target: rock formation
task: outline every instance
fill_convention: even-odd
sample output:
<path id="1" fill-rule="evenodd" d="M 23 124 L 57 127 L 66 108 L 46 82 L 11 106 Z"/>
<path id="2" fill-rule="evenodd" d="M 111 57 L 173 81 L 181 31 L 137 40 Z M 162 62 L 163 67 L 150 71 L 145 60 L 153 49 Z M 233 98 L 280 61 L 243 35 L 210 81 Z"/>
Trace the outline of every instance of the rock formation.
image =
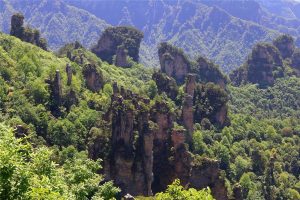
<path id="1" fill-rule="evenodd" d="M 11 19 L 11 26 L 10 35 L 17 37 L 23 41 L 28 42 L 34 44 L 39 47 L 45 50 L 47 50 L 47 41 L 43 38 L 40 37 L 40 32 L 36 29 L 32 29 L 28 27 L 23 27 L 24 21 L 24 16 L 20 13 L 16 13 L 18 14 L 14 14 Z"/>
<path id="2" fill-rule="evenodd" d="M 97 67 L 96 65 L 87 63 L 89 64 L 86 64 L 83 69 L 83 73 L 86 83 L 87 88 L 92 91 L 94 92 L 98 92 L 102 88 L 104 84 L 103 81 L 103 77 L 101 72 Z"/>
<path id="3" fill-rule="evenodd" d="M 170 77 L 163 73 L 159 72 L 154 72 L 152 76 L 152 78 L 156 83 L 159 95 L 160 94 L 164 92 L 166 93 L 168 97 L 174 100 L 175 100 L 176 96 L 177 98 L 178 92 L 178 87 L 175 80 L 171 77 Z"/>
<path id="4" fill-rule="evenodd" d="M 206 83 L 208 84 L 197 84 L 195 91 L 194 98 L 194 123 L 201 123 L 203 119 L 208 119 L 210 123 L 214 124 L 216 127 L 221 128 L 230 124 L 230 119 L 229 121 L 227 110 L 228 110 L 227 106 L 228 98 L 226 91 L 219 86 L 215 84 L 211 83 Z"/>
<path id="5" fill-rule="evenodd" d="M 50 107 L 51 107 L 50 109 L 53 115 L 57 117 L 60 115 L 60 108 L 59 108 L 62 104 L 63 100 L 62 93 L 62 87 L 60 71 L 58 70 L 56 70 L 54 79 L 53 80 L 49 79 L 45 80 L 49 85 L 50 91 L 51 100 Z"/>
<path id="6" fill-rule="evenodd" d="M 72 75 L 73 73 L 72 68 L 69 63 L 68 65 L 67 63 L 66 67 L 67 79 L 67 85 L 70 86 L 72 82 Z"/>
<path id="7" fill-rule="evenodd" d="M 273 41 L 274 46 L 279 50 L 281 55 L 283 59 L 290 58 L 293 54 L 295 47 L 295 45 L 293 37 L 289 35 L 281 35 Z"/>
<path id="8" fill-rule="evenodd" d="M 228 79 L 220 70 L 218 66 L 213 63 L 209 61 L 205 58 L 201 56 L 197 59 L 196 70 L 195 68 L 195 73 L 197 73 L 197 78 L 199 81 L 203 83 L 212 82 L 219 85 L 220 87 L 225 88 L 226 84 L 228 83 Z"/>
<path id="9" fill-rule="evenodd" d="M 111 101 L 111 106 L 106 117 L 111 133 L 110 142 L 102 141 L 107 137 L 103 135 L 106 129 L 100 129 L 94 128 L 90 131 L 89 154 L 92 159 L 102 158 L 104 161 L 104 172 L 107 180 L 114 180 L 114 183 L 122 189 L 122 195 L 130 194 L 135 196 L 140 195 L 148 196 L 166 189 L 176 178 L 180 179 L 182 184 L 187 187 L 191 186 L 199 189 L 210 186 L 217 199 L 226 199 L 227 195 L 226 189 L 224 183 L 219 177 L 219 172 L 218 163 L 209 163 L 204 166 L 195 165 L 194 159 L 188 148 L 185 130 L 182 126 L 176 125 L 176 115 L 168 104 L 163 100 L 158 100 L 150 107 L 150 100 L 141 97 L 122 87 L 118 87 L 117 83 L 113 83 L 113 93 Z M 188 75 L 185 92 L 192 97 L 195 86 L 195 75 Z M 107 148 L 105 144 L 110 144 L 110 150 L 107 156 L 102 150 Z M 100 130 L 104 132 L 100 133 Z"/>
<path id="10" fill-rule="evenodd" d="M 300 49 L 296 49 L 293 54 L 291 60 L 291 65 L 293 68 L 295 73 L 299 78 L 300 76 Z"/>
<path id="11" fill-rule="evenodd" d="M 127 50 L 122 46 L 120 46 L 117 48 L 116 55 L 115 65 L 121 67 L 128 68 L 126 67 L 130 67 L 132 66 L 128 63 L 127 58 Z"/>
<path id="12" fill-rule="evenodd" d="M 185 129 L 186 127 L 187 133 L 187 143 L 190 144 L 192 143 L 192 137 L 194 121 L 194 114 L 193 105 L 194 93 L 196 86 L 196 75 L 194 74 L 189 74 L 186 79 L 185 88 L 185 94 L 182 109 L 182 118 Z"/>
<path id="13" fill-rule="evenodd" d="M 199 159 L 195 159 L 193 162 L 193 167 L 192 167 L 190 179 L 189 178 L 190 187 L 199 188 L 203 188 L 209 186 L 215 199 L 220 200 L 226 200 L 228 199 L 225 184 L 225 180 L 221 178 L 220 177 L 219 162 L 216 160 L 214 160 L 206 158 L 201 158 Z"/>
<path id="14" fill-rule="evenodd" d="M 284 73 L 283 74 L 284 69 L 282 59 L 280 53 L 276 47 L 270 44 L 262 43 L 258 43 L 254 48 L 246 63 L 240 68 L 234 71 L 231 75 L 231 79 L 235 85 L 239 85 L 243 82 L 247 82 L 254 83 L 258 84 L 260 88 L 265 88 L 269 86 L 273 85 L 276 78 L 283 77 Z"/>
<path id="15" fill-rule="evenodd" d="M 177 82 L 177 83 L 181 84 L 184 82 L 185 78 L 186 75 L 191 72 L 191 64 L 187 57 L 184 54 L 182 50 L 167 43 L 161 43 L 159 47 L 158 52 L 161 69 L 162 72 L 167 74 L 169 77 L 173 77 Z"/>
<path id="16" fill-rule="evenodd" d="M 101 36 L 97 44 L 92 49 L 93 53 L 94 53 L 104 61 L 106 61 L 111 64 L 113 63 L 113 56 L 117 55 L 117 50 L 121 51 L 122 49 L 122 53 L 121 55 L 119 51 L 118 58 L 123 62 L 120 64 L 123 64 L 124 58 L 124 52 L 128 51 L 127 52 L 129 57 L 130 57 L 134 60 L 132 61 L 138 62 L 139 58 L 139 49 L 141 41 L 143 37 L 143 33 L 136 29 L 132 27 L 127 27 L 121 26 L 119 27 L 111 27 L 106 29 Z"/>
<path id="17" fill-rule="evenodd" d="M 151 184 L 153 180 L 152 170 L 153 162 L 153 131 L 155 128 L 151 126 L 151 122 L 149 119 L 149 111 L 146 107 L 150 100 L 141 98 L 124 89 L 117 89 L 117 85 L 114 83 L 114 93 L 112 97 L 111 110 L 111 129 L 112 133 L 111 142 L 112 151 L 108 158 L 109 160 L 109 165 L 106 173 L 107 177 L 114 180 L 116 185 L 120 186 L 125 193 L 129 193 L 133 195 L 152 195 Z"/>

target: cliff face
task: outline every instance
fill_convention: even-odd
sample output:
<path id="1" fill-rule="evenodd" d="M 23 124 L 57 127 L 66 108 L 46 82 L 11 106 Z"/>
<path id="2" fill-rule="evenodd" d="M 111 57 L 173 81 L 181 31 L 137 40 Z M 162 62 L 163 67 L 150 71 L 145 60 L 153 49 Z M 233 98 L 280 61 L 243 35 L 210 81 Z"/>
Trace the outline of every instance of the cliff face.
<path id="1" fill-rule="evenodd" d="M 95 138 L 93 145 L 89 149 L 91 157 L 94 159 L 104 156 L 105 165 L 104 170 L 106 179 L 110 179 L 114 180 L 115 184 L 121 188 L 124 194 L 129 193 L 132 195 L 143 195 L 148 196 L 166 189 L 176 178 L 180 178 L 183 185 L 188 186 L 202 177 L 196 177 L 198 172 L 194 172 L 193 155 L 189 152 L 187 142 L 191 142 L 186 138 L 185 129 L 179 129 L 173 126 L 177 120 L 176 116 L 166 102 L 162 101 L 157 101 L 150 107 L 149 105 L 150 101 L 120 87 L 114 84 L 112 98 L 107 120 L 110 125 L 111 136 L 110 140 L 111 150 L 109 155 L 105 156 L 101 153 L 97 153 L 99 145 L 104 144 L 101 138 Z M 227 195 L 224 182 L 219 183 L 215 186 L 213 181 L 219 181 L 218 176 L 219 171 L 216 168 L 215 171 L 207 171 L 206 176 L 209 180 L 204 184 L 193 185 L 193 187 L 200 189 L 209 186 L 223 195 L 222 199 L 226 199 Z M 192 95 L 195 84 L 195 75 L 189 75 L 189 80 L 186 88 L 187 94 Z"/>
<path id="2" fill-rule="evenodd" d="M 111 130 L 112 134 L 111 139 L 111 144 L 112 150 L 108 158 L 108 163 L 106 174 L 107 178 L 114 180 L 116 185 L 120 186 L 125 193 L 129 193 L 135 195 L 152 195 L 151 185 L 153 178 L 152 172 L 153 160 L 153 155 L 152 151 L 153 147 L 154 127 L 150 127 L 149 112 L 144 106 L 149 103 L 149 100 L 141 98 L 122 88 L 119 90 L 115 84 L 114 93 L 112 97 L 111 110 L 110 108 L 111 116 Z"/>
<path id="3" fill-rule="evenodd" d="M 205 58 L 201 56 L 197 59 L 197 62 L 195 72 L 197 73 L 199 81 L 204 83 L 211 82 L 212 82 L 219 85 L 220 87 L 225 88 L 227 83 L 228 83 L 228 79 L 220 70 L 218 66 L 213 63 L 209 61 Z"/>
<path id="4" fill-rule="evenodd" d="M 162 72 L 175 79 L 177 83 L 183 83 L 187 74 L 190 73 L 191 69 L 191 65 L 189 61 L 182 51 L 179 49 L 167 43 L 161 43 L 158 52 L 161 69 Z"/>
<path id="5" fill-rule="evenodd" d="M 163 73 L 159 72 L 154 72 L 154 75 L 153 73 L 152 78 L 155 82 L 157 86 L 158 92 L 160 94 L 164 92 L 168 95 L 167 96 L 174 100 L 178 94 L 178 86 L 175 80 L 171 77 L 170 77 Z"/>
<path id="6" fill-rule="evenodd" d="M 40 37 L 40 32 L 36 29 L 32 29 L 28 27 L 24 27 L 24 17 L 22 14 L 18 13 L 16 14 L 14 14 L 11 19 L 11 26 L 10 35 L 17 37 L 23 41 L 28 42 L 34 44 L 39 47 L 45 50 L 47 50 L 47 43 L 45 39 Z"/>
<path id="7" fill-rule="evenodd" d="M 231 78 L 234 84 L 239 85 L 243 82 L 257 83 L 261 88 L 265 88 L 274 84 L 275 79 L 278 78 L 283 77 L 284 73 L 283 74 L 284 69 L 281 55 L 279 51 L 274 45 L 268 44 L 259 43 L 253 48 L 252 52 L 247 61 L 243 66 L 235 71 L 231 74 Z"/>
<path id="8" fill-rule="evenodd" d="M 94 53 L 104 61 L 106 61 L 111 64 L 113 63 L 113 58 L 116 54 L 117 58 L 115 65 L 123 67 L 123 65 L 127 66 L 127 63 L 124 63 L 127 55 L 133 59 L 133 61 L 138 62 L 139 58 L 139 50 L 141 41 L 143 37 L 143 33 L 134 28 L 130 27 L 126 27 L 120 26 L 122 27 L 111 27 L 106 29 L 101 36 L 97 44 L 92 49 L 93 53 Z"/>
<path id="9" fill-rule="evenodd" d="M 103 87 L 104 83 L 102 74 L 100 70 L 96 68 L 98 67 L 97 66 L 92 64 L 86 64 L 83 69 L 83 73 L 86 83 L 87 88 L 92 91 L 95 92 L 97 92 Z"/>

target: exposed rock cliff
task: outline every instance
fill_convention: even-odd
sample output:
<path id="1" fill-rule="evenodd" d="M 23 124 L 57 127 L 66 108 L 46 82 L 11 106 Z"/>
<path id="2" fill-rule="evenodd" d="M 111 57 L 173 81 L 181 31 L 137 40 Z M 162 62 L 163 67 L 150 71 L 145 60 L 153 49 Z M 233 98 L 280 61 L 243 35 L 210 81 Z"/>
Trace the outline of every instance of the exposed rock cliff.
<path id="1" fill-rule="evenodd" d="M 191 72 L 191 63 L 181 49 L 178 48 L 167 43 L 161 43 L 159 47 L 158 52 L 161 69 L 162 72 L 165 73 L 169 76 L 174 78 L 177 82 L 177 83 L 181 84 L 184 82 L 185 78 L 186 75 Z"/>
<path id="2" fill-rule="evenodd" d="M 164 92 L 168 95 L 167 96 L 174 100 L 176 97 L 178 93 L 178 87 L 175 80 L 171 77 L 170 77 L 163 73 L 159 72 L 154 72 L 152 76 L 152 78 L 156 83 L 159 95 L 160 94 Z"/>
<path id="3" fill-rule="evenodd" d="M 101 72 L 97 67 L 96 65 L 92 64 L 86 64 L 83 69 L 83 73 L 86 83 L 87 88 L 92 91 L 94 92 L 98 92 L 103 86 L 104 84 L 103 77 Z"/>
<path id="4" fill-rule="evenodd" d="M 92 49 L 93 52 L 104 61 L 106 61 L 111 64 L 113 63 L 113 56 L 117 55 L 117 53 L 118 49 L 123 51 L 121 56 L 120 51 L 118 54 L 118 59 L 122 59 L 122 63 L 116 62 L 116 64 L 123 64 L 124 58 L 127 55 L 124 55 L 125 49 L 127 52 L 129 57 L 130 57 L 136 62 L 138 62 L 139 58 L 139 50 L 141 41 L 143 37 L 143 33 L 136 29 L 132 27 L 127 27 L 122 26 L 118 27 L 111 27 L 106 29 L 101 36 L 97 44 Z"/>
<path id="5" fill-rule="evenodd" d="M 197 75 L 198 80 L 203 83 L 212 82 L 219 85 L 220 87 L 225 88 L 225 87 L 228 82 L 228 78 L 220 71 L 219 67 L 205 58 L 201 56 L 197 59 L 195 70 L 194 70 Z"/>
<path id="6" fill-rule="evenodd" d="M 279 50 L 281 55 L 283 59 L 290 58 L 293 54 L 295 47 L 295 45 L 293 37 L 289 35 L 281 35 L 273 41 L 274 46 Z"/>
<path id="7" fill-rule="evenodd" d="M 284 70 L 282 58 L 278 49 L 274 46 L 270 44 L 264 43 L 259 43 L 253 48 L 252 52 L 247 61 L 243 66 L 235 71 L 230 75 L 231 79 L 235 85 L 239 85 L 243 82 L 258 83 L 259 87 L 264 88 L 273 85 L 276 78 L 283 77 L 284 73 L 283 72 Z"/>
<path id="8" fill-rule="evenodd" d="M 36 45 L 45 50 L 47 50 L 47 43 L 45 39 L 40 37 L 40 32 L 36 29 L 32 29 L 28 27 L 24 27 L 24 17 L 22 14 L 18 13 L 16 14 L 14 14 L 11 19 L 11 28 L 10 35 L 17 37 L 23 41 L 31 43 Z"/>
<path id="9" fill-rule="evenodd" d="M 176 115 L 168 104 L 162 100 L 158 100 L 150 107 L 150 100 L 141 97 L 113 83 L 113 93 L 107 121 L 110 125 L 111 137 L 110 142 L 102 141 L 106 138 L 100 136 L 104 134 L 95 133 L 101 131 L 94 128 L 91 132 L 91 145 L 89 147 L 89 154 L 94 159 L 100 158 L 104 159 L 105 167 L 104 171 L 106 179 L 112 179 L 117 186 L 121 187 L 123 194 L 129 193 L 133 195 L 143 195 L 148 196 L 163 190 L 177 178 L 180 178 L 182 184 L 187 187 L 194 183 L 193 187 L 200 189 L 205 187 L 210 186 L 218 199 L 226 199 L 227 195 L 224 183 L 219 177 L 219 172 L 218 165 L 212 164 L 200 169 L 195 167 L 193 155 L 189 152 L 184 128 L 175 124 L 176 120 Z M 191 97 L 191 102 L 193 103 L 192 95 L 196 86 L 195 79 L 195 75 L 188 75 L 185 92 Z M 105 142 L 110 144 L 110 153 L 106 156 L 99 146 L 105 148 Z M 205 183 L 197 182 L 199 179 L 205 181 Z M 205 172 L 205 178 L 197 176 L 202 176 Z M 213 170 L 208 170 L 212 167 Z"/>

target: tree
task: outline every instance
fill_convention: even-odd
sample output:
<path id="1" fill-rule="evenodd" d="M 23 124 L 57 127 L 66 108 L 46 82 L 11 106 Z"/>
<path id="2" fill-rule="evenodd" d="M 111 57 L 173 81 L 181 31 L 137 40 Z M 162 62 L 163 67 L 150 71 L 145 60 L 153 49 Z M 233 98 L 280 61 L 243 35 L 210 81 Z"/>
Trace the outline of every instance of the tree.
<path id="1" fill-rule="evenodd" d="M 178 179 L 176 179 L 172 184 L 168 186 L 167 190 L 164 192 L 159 193 L 155 196 L 157 200 L 213 200 L 214 198 L 212 196 L 209 188 L 200 190 L 197 190 L 193 188 L 186 190 L 180 184 L 180 180 Z"/>

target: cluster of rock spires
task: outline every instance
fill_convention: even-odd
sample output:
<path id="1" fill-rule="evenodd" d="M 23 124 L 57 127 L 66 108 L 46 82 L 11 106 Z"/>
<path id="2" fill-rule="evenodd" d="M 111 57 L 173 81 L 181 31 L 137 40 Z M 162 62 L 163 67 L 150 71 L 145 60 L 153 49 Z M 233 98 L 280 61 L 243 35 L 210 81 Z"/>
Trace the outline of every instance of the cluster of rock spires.
<path id="1" fill-rule="evenodd" d="M 115 64 L 116 66 L 125 67 L 130 67 L 130 63 L 128 62 L 128 58 L 132 58 L 134 62 L 138 62 L 139 56 L 139 50 L 141 41 L 143 37 L 143 33 L 136 29 L 131 27 L 125 27 L 122 26 L 118 27 L 111 27 L 106 29 L 102 34 L 99 40 L 97 45 L 92 48 L 92 52 L 98 56 L 104 61 L 106 61 L 111 64 Z"/>
<path id="2" fill-rule="evenodd" d="M 291 36 L 287 35 L 282 35 L 274 40 L 272 44 L 266 43 L 260 43 L 255 46 L 252 51 L 245 64 L 236 70 L 232 72 L 230 76 L 231 80 L 234 85 L 240 85 L 246 83 L 252 83 L 257 84 L 261 88 L 265 88 L 269 86 L 272 86 L 277 78 L 284 77 L 287 72 L 287 66 L 290 66 L 292 69 L 295 76 L 300 76 L 300 57 L 299 49 L 295 48 L 294 40 Z"/>
<path id="3" fill-rule="evenodd" d="M 113 180 L 116 185 L 122 188 L 122 192 L 134 195 L 143 195 L 148 196 L 165 189 L 174 179 L 179 178 L 183 185 L 198 188 L 211 187 L 213 194 L 216 199 L 227 199 L 227 193 L 224 180 L 220 177 L 220 173 L 218 161 L 203 158 L 199 161 L 189 152 L 187 142 L 191 139 L 192 129 L 187 135 L 185 129 L 181 126 L 176 126 L 177 119 L 175 114 L 165 101 L 156 101 L 152 106 L 149 99 L 141 97 L 122 87 L 120 89 L 115 82 L 113 88 L 113 93 L 111 101 L 111 107 L 107 115 L 111 130 L 111 150 L 109 155 L 105 158 L 104 171 L 106 179 Z M 191 81 L 186 89 L 189 94 L 192 94 L 195 82 Z M 91 146 L 93 153 L 93 158 L 99 158 L 95 151 L 96 147 Z"/>
<path id="4" fill-rule="evenodd" d="M 104 167 L 103 171 L 107 180 L 114 180 L 115 184 L 121 188 L 124 194 L 141 195 L 149 196 L 165 189 L 174 179 L 179 178 L 184 186 L 200 189 L 209 186 L 214 196 L 218 200 L 228 199 L 224 180 L 220 175 L 219 161 L 193 155 L 190 151 L 193 147 L 192 140 L 194 129 L 194 124 L 198 123 L 205 129 L 209 129 L 213 126 L 220 129 L 230 124 L 227 112 L 228 95 L 226 89 L 229 80 L 219 69 L 216 65 L 201 56 L 196 61 L 190 61 L 183 51 L 167 43 L 162 43 L 159 47 L 158 52 L 161 69 L 153 74 L 152 79 L 156 82 L 158 93 L 164 93 L 175 102 L 179 110 L 174 111 L 164 99 L 156 100 L 151 104 L 149 99 L 140 96 L 114 83 L 109 111 L 103 117 L 106 123 L 109 136 L 97 135 L 89 145 L 88 149 L 90 157 L 94 159 L 100 158 L 104 160 Z M 285 62 L 293 68 L 295 75 L 300 75 L 300 50 L 295 49 L 294 42 L 291 37 L 284 35 L 277 39 L 272 44 L 258 44 L 253 50 L 244 66 L 235 71 L 231 77 L 234 84 L 251 83 L 258 83 L 260 87 L 266 87 L 272 85 L 276 78 L 283 77 L 285 72 Z M 113 27 L 106 30 L 102 35 L 97 45 L 93 48 L 93 52 L 103 60 L 121 67 L 130 67 L 130 58 L 137 63 L 140 43 L 144 35 L 134 28 L 124 27 Z M 69 63 L 65 69 L 67 79 L 65 87 L 62 82 L 61 72 L 57 70 L 54 75 L 45 81 L 49 84 L 51 99 L 50 105 L 52 114 L 56 117 L 60 116 L 60 109 L 63 105 L 67 110 L 78 101 L 75 91 L 71 89 L 73 70 Z M 67 58 L 81 66 L 83 76 L 85 80 L 86 87 L 93 92 L 98 92 L 103 88 L 104 82 L 99 64 L 90 62 L 83 53 L 75 54 L 71 51 L 67 51 Z M 12 19 L 12 29 L 11 34 L 39 46 L 40 37 L 30 36 L 39 40 L 32 40 L 24 38 L 23 17 L 15 14 Z M 182 84 L 184 89 L 182 98 L 178 100 L 179 89 Z M 74 49 L 79 52 L 82 46 L 78 43 L 73 43 Z M 237 200 L 240 192 L 238 187 L 233 190 Z M 103 149 L 108 150 L 107 154 L 103 153 Z"/>
<path id="5" fill-rule="evenodd" d="M 47 50 L 47 43 L 46 39 L 40 37 L 40 32 L 36 29 L 32 29 L 28 27 L 24 27 L 24 17 L 22 14 L 18 13 L 16 14 L 14 14 L 11 19 L 11 28 L 10 35 L 17 37 L 23 41 L 28 42 L 34 44 L 39 47 L 45 50 Z"/>
<path id="6" fill-rule="evenodd" d="M 226 85 L 228 81 L 227 77 L 223 75 L 216 65 L 201 56 L 194 64 L 189 60 L 180 49 L 166 43 L 162 43 L 158 50 L 161 66 L 161 70 L 153 74 L 152 78 L 156 82 L 158 93 L 164 93 L 178 105 L 180 109 L 179 114 L 173 110 L 165 100 L 157 100 L 150 105 L 150 99 L 144 98 L 122 87 L 118 87 L 117 83 L 113 83 L 113 92 L 110 108 L 104 117 L 109 125 L 108 129 L 111 134 L 110 143 L 110 153 L 104 156 L 98 144 L 104 144 L 104 138 L 100 134 L 89 147 L 90 156 L 94 159 L 100 158 L 104 160 L 104 172 L 107 180 L 113 180 L 116 185 L 120 187 L 125 194 L 148 196 L 165 189 L 174 179 L 179 178 L 183 185 L 200 189 L 209 186 L 212 190 L 215 199 L 227 199 L 227 192 L 224 181 L 220 176 L 219 161 L 204 158 L 198 159 L 188 150 L 192 147 L 192 138 L 195 123 L 199 123 L 208 129 L 213 125 L 220 128 L 229 124 L 229 119 L 227 115 L 227 100 Z M 93 52 L 103 60 L 121 67 L 128 67 L 127 57 L 131 57 L 134 61 L 138 61 L 139 46 L 142 36 L 138 31 L 127 27 L 115 27 L 107 30 L 103 33 L 97 45 L 93 48 Z M 176 101 L 179 91 L 179 87 L 184 84 L 184 95 L 182 101 Z M 86 80 L 91 73 L 91 69 L 85 76 Z M 203 108 L 206 106 L 212 110 Z M 128 40 L 132 41 L 129 46 Z"/>

